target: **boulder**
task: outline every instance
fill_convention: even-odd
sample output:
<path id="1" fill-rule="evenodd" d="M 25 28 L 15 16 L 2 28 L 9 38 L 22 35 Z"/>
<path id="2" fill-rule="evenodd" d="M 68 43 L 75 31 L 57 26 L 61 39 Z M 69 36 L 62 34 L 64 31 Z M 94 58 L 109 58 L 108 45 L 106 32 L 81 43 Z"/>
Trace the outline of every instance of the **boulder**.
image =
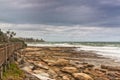
<path id="1" fill-rule="evenodd" d="M 27 72 L 30 73 L 32 72 L 32 70 L 30 66 L 26 66 L 21 69 Z"/>
<path id="2" fill-rule="evenodd" d="M 85 69 L 85 66 L 81 64 L 74 66 L 79 69 Z"/>
<path id="3" fill-rule="evenodd" d="M 42 73 L 44 72 L 40 70 L 33 70 L 33 73 L 37 74 Z"/>
<path id="4" fill-rule="evenodd" d="M 62 79 L 63 80 L 69 80 L 71 79 L 67 76 L 63 76 Z"/>
<path id="5" fill-rule="evenodd" d="M 86 67 L 89 68 L 93 68 L 95 66 L 92 64 L 87 64 Z"/>
<path id="6" fill-rule="evenodd" d="M 37 63 L 39 64 L 34 64 L 37 66 L 43 69 L 48 70 L 49 69 L 47 65 L 41 62 Z"/>
<path id="7" fill-rule="evenodd" d="M 69 61 L 65 59 L 59 59 L 55 62 L 58 64 L 55 65 L 59 65 L 64 66 L 69 64 Z"/>
<path id="8" fill-rule="evenodd" d="M 51 75 L 49 76 L 52 76 L 54 78 L 58 76 L 56 72 L 54 71 L 55 70 L 49 69 L 47 73 Z"/>
<path id="9" fill-rule="evenodd" d="M 57 61 L 50 63 L 48 63 L 48 65 L 53 66 L 65 66 L 69 64 L 69 60 L 63 59 L 58 59 Z"/>
<path id="10" fill-rule="evenodd" d="M 40 79 L 41 80 L 56 80 L 54 79 L 49 78 L 49 74 L 45 73 L 40 73 L 38 74 L 31 74 L 33 75 Z"/>
<path id="11" fill-rule="evenodd" d="M 120 67 L 116 67 L 112 66 L 101 65 L 102 70 L 103 69 L 106 69 L 110 71 L 120 71 Z"/>
<path id="12" fill-rule="evenodd" d="M 61 71 L 63 72 L 70 73 L 70 74 L 78 72 L 77 68 L 73 67 L 64 67 L 64 69 L 63 67 Z"/>
<path id="13" fill-rule="evenodd" d="M 95 77 L 94 80 L 110 80 L 110 79 L 102 77 Z"/>
<path id="14" fill-rule="evenodd" d="M 91 68 L 95 67 L 94 66 L 93 64 L 83 63 L 82 63 L 79 61 L 74 61 L 70 60 L 70 64 L 80 69 Z"/>
<path id="15" fill-rule="evenodd" d="M 88 75 L 84 73 L 73 73 L 73 77 L 77 80 L 93 80 L 93 78 Z"/>

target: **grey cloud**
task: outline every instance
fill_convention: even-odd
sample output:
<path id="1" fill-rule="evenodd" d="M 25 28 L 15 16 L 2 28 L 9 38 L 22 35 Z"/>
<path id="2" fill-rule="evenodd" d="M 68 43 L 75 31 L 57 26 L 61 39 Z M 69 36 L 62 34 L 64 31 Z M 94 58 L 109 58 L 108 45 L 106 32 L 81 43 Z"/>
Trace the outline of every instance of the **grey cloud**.
<path id="1" fill-rule="evenodd" d="M 105 13 L 97 7 L 101 7 L 100 2 L 96 0 L 63 0 L 5 0 L 1 0 L 0 3 L 0 17 L 1 22 L 13 23 L 22 24 L 60 24 L 64 25 L 69 24 L 82 24 L 82 25 L 91 23 L 95 21 L 99 21 L 98 22 L 102 20 L 101 18 L 103 18 L 103 14 L 107 14 L 107 12 Z M 95 2 L 96 4 L 92 3 Z"/>
<path id="2" fill-rule="evenodd" d="M 116 19 L 119 15 L 120 17 L 120 6 L 114 6 L 118 4 L 119 4 L 119 0 L 0 0 L 0 22 L 3 22 L 17 24 L 42 24 L 59 25 L 77 25 L 102 26 L 110 26 L 110 25 L 115 27 L 120 25 L 118 24 L 120 20 L 120 19 L 117 19 L 117 22 Z"/>
<path id="3" fill-rule="evenodd" d="M 97 40 L 101 41 L 105 40 L 103 41 L 116 41 L 120 40 L 119 36 L 120 32 L 120 27 L 115 27 L 117 28 L 111 27 L 102 27 L 94 26 L 90 27 L 90 26 L 79 25 L 63 26 L 46 25 L 42 24 L 8 24 L 2 23 L 4 24 L 0 24 L 0 28 L 5 31 L 9 29 L 12 31 L 16 32 L 18 37 L 26 37 L 41 38 L 41 37 L 49 41 L 66 41 L 64 40 L 70 41 L 68 40 L 75 41 L 83 41 L 87 40 L 89 41 L 93 41 Z"/>

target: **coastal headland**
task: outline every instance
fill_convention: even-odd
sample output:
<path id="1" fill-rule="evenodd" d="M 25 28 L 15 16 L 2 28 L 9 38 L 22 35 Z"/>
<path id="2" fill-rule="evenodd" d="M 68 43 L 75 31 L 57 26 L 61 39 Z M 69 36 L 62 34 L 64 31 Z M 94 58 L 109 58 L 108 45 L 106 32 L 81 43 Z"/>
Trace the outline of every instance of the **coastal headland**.
<path id="1" fill-rule="evenodd" d="M 85 50 L 78 51 L 77 52 L 76 47 L 28 47 L 24 49 L 23 49 L 18 52 L 18 54 L 21 53 L 20 57 L 18 61 L 18 63 L 21 69 L 25 71 L 25 72 L 34 76 L 38 78 L 39 79 L 28 79 L 31 80 L 120 80 L 120 66 L 119 62 L 114 62 L 114 60 L 107 58 L 106 58 L 91 51 L 83 51 Z"/>

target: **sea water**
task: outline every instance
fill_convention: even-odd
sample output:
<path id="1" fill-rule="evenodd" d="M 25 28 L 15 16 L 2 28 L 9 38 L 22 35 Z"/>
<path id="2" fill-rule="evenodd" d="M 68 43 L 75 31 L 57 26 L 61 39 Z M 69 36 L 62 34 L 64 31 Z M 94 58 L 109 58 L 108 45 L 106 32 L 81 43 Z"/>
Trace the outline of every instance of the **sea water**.
<path id="1" fill-rule="evenodd" d="M 83 50 L 96 52 L 94 53 L 102 55 L 105 57 L 108 57 L 114 59 L 116 61 L 120 61 L 120 42 L 45 42 L 43 43 L 27 43 L 29 47 L 30 46 L 36 46 L 47 47 L 45 46 L 52 47 L 76 47 L 77 52 L 78 51 Z"/>

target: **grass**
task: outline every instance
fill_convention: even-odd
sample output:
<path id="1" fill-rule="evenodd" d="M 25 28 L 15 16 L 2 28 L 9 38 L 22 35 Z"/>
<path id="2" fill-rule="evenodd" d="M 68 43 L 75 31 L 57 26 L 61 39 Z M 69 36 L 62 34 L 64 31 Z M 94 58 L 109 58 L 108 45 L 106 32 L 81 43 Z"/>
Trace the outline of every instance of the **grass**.
<path id="1" fill-rule="evenodd" d="M 10 67 L 7 71 L 3 73 L 3 80 L 25 80 L 23 78 L 25 77 L 25 73 L 21 70 L 19 68 L 17 65 L 18 64 L 12 63 L 11 62 Z"/>

